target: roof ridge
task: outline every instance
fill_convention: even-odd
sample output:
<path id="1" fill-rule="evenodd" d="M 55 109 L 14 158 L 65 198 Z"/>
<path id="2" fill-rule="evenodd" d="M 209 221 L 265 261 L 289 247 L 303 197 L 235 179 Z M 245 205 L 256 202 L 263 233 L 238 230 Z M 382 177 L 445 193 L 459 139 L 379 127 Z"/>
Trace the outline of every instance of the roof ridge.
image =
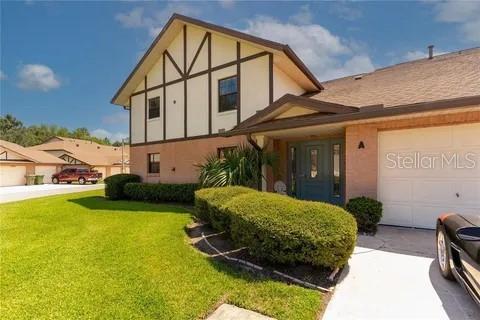
<path id="1" fill-rule="evenodd" d="M 340 80 L 354 77 L 368 75 L 377 72 L 395 68 L 396 67 L 415 64 L 417 63 L 429 61 L 436 61 L 436 59 L 440 58 L 443 60 L 460 56 L 458 55 L 470 54 L 473 52 L 480 50 L 480 46 L 475 47 L 449 52 L 443 53 L 438 55 L 434 55 L 432 59 L 429 59 L 428 57 L 407 61 L 405 61 L 390 65 L 378 68 L 370 72 L 368 72 L 353 74 L 338 78 L 322 81 L 322 84 L 326 84 Z"/>

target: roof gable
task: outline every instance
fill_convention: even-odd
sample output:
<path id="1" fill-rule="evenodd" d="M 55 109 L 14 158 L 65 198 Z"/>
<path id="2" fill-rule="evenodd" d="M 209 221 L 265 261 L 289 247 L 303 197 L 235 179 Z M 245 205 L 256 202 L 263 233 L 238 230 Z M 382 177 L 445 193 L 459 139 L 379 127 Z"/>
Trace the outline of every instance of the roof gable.
<path id="1" fill-rule="evenodd" d="M 177 14 L 174 14 L 167 23 L 138 63 L 111 100 L 112 103 L 125 106 L 129 106 L 129 98 L 136 88 L 140 88 L 141 83 L 149 72 L 155 65 L 164 52 L 176 39 L 184 26 L 192 26 L 203 29 L 209 32 L 214 36 L 221 36 L 245 43 L 250 43 L 263 50 L 274 53 L 274 64 L 285 68 L 290 75 L 295 75 L 303 87 L 309 92 L 321 90 L 322 86 L 316 78 L 298 57 L 289 46 L 272 41 L 256 37 L 248 34 L 195 19 Z M 188 60 L 195 58 L 187 57 Z"/>
<path id="2" fill-rule="evenodd" d="M 0 146 L 13 152 L 23 157 L 27 160 L 37 163 L 60 164 L 66 164 L 63 160 L 56 157 L 46 152 L 32 149 L 23 147 L 23 146 L 11 142 L 0 140 Z"/>
<path id="3" fill-rule="evenodd" d="M 256 125 L 263 122 L 280 119 L 300 117 L 313 114 L 322 115 L 341 114 L 357 112 L 358 108 L 356 107 L 348 106 L 317 100 L 311 98 L 286 94 L 267 107 L 241 123 L 236 129 L 244 128 Z"/>

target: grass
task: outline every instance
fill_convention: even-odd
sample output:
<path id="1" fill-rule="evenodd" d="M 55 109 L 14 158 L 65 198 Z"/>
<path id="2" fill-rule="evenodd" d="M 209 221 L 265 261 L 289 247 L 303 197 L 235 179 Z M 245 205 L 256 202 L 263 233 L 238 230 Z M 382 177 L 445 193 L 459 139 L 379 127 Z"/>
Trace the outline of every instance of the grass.
<path id="1" fill-rule="evenodd" d="M 267 279 L 254 278 L 251 274 L 238 271 L 223 263 L 214 261 L 204 256 L 189 245 L 184 228 L 191 220 L 190 214 L 183 209 L 172 206 L 122 201 L 108 201 L 103 196 L 103 191 L 93 191 L 31 200 L 0 205 L 0 313 L 3 319 L 45 318 L 184 319 L 195 319 L 204 317 L 223 301 L 281 319 L 314 319 L 322 308 L 322 296 L 319 292 Z"/>

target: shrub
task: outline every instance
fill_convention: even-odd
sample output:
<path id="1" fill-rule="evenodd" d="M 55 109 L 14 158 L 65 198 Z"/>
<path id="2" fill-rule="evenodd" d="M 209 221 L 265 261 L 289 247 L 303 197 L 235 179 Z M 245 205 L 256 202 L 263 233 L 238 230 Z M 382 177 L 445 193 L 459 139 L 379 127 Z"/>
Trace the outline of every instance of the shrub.
<path id="1" fill-rule="evenodd" d="M 105 191 L 105 195 L 111 200 L 118 200 L 127 198 L 123 191 L 125 184 L 132 182 L 140 182 L 141 180 L 140 176 L 133 174 L 119 174 L 113 175 L 108 177 L 104 179 L 106 186 Z"/>
<path id="2" fill-rule="evenodd" d="M 356 197 L 358 198 L 353 198 L 348 201 L 346 208 L 356 219 L 359 231 L 373 233 L 377 231 L 377 225 L 380 221 L 382 217 L 382 203 L 376 200 L 370 198 L 364 197 Z"/>
<path id="3" fill-rule="evenodd" d="M 194 202 L 194 197 L 195 191 L 198 187 L 198 184 L 178 184 L 146 183 L 129 183 L 125 185 L 124 190 L 125 194 L 132 200 L 158 202 L 169 202 L 192 203 Z"/>
<path id="4" fill-rule="evenodd" d="M 249 187 L 256 187 L 262 179 L 261 164 L 274 168 L 278 157 L 274 153 L 263 151 L 260 153 L 249 145 L 242 144 L 224 152 L 222 156 L 218 154 L 212 154 L 208 156 L 203 164 L 198 165 L 199 171 L 199 180 L 202 187 L 221 187 L 237 185 Z"/>
<path id="5" fill-rule="evenodd" d="M 343 266 L 347 261 L 353 250 L 355 245 L 357 229 L 355 219 L 342 208 L 330 204 L 297 200 L 289 197 L 270 193 L 256 192 L 238 196 L 231 200 L 222 208 L 230 218 L 231 236 L 236 245 L 248 247 L 249 252 L 254 256 L 276 263 L 290 264 L 303 263 L 333 268 Z"/>
<path id="6" fill-rule="evenodd" d="M 203 221 L 211 223 L 214 228 L 221 231 L 225 230 L 229 230 L 230 221 L 229 216 L 220 208 L 233 198 L 242 194 L 257 192 L 256 190 L 245 187 L 237 186 L 229 186 L 231 187 L 207 188 L 196 191 L 195 196 L 195 208 L 196 216 Z"/>

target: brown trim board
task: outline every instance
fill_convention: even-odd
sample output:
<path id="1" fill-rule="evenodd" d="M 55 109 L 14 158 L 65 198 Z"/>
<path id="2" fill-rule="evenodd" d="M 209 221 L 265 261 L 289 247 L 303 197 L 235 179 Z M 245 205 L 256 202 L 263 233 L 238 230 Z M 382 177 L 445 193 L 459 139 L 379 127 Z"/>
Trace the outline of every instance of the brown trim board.
<path id="1" fill-rule="evenodd" d="M 147 117 L 148 105 L 147 107 L 148 102 L 147 95 L 148 97 L 147 86 L 147 76 L 145 76 L 144 79 L 144 86 L 145 90 L 144 99 L 145 106 L 144 123 L 144 141 L 147 142 Z"/>
<path id="2" fill-rule="evenodd" d="M 351 121 L 403 115 L 432 111 L 460 108 L 470 106 L 480 105 L 480 95 L 465 97 L 432 101 L 382 108 L 378 107 L 367 108 L 361 108 L 356 112 L 327 115 L 313 115 L 275 120 L 244 128 L 234 129 L 223 134 L 225 136 L 229 136 L 266 131 L 275 131 L 302 127 L 336 123 Z"/>
<path id="3" fill-rule="evenodd" d="M 268 56 L 269 70 L 269 104 L 272 104 L 273 102 L 274 97 L 273 96 L 273 83 L 274 79 L 273 74 L 273 54 L 271 53 L 270 52 Z"/>
<path id="4" fill-rule="evenodd" d="M 186 23 L 183 27 L 183 67 L 184 89 L 184 136 L 186 139 L 187 135 L 187 111 L 188 113 L 187 106 L 187 76 L 186 78 L 187 72 L 187 27 Z"/>
<path id="5" fill-rule="evenodd" d="M 209 116 L 208 121 L 209 134 L 212 134 L 212 76 L 211 67 L 212 63 L 211 50 L 211 35 L 212 34 L 208 33 L 208 114 Z"/>
<path id="6" fill-rule="evenodd" d="M 152 141 L 147 142 L 143 143 L 137 143 L 131 144 L 131 147 L 149 145 L 156 144 L 160 144 L 176 142 L 181 142 L 185 141 L 202 139 L 220 137 L 222 136 L 219 134 L 206 134 L 208 135 L 203 135 L 195 136 L 184 138 L 176 138 L 164 140 Z"/>
<path id="7" fill-rule="evenodd" d="M 166 140 L 166 87 L 165 85 L 161 88 L 163 88 L 163 140 Z M 163 75 L 162 76 L 163 81 L 162 84 L 165 84 L 166 80 L 166 69 L 165 71 L 166 65 L 166 56 L 165 51 L 162 56 L 163 56 L 162 65 L 162 71 Z"/>
<path id="8" fill-rule="evenodd" d="M 241 45 L 239 41 L 237 41 L 236 46 L 236 55 L 237 83 L 237 125 L 240 124 L 241 120 L 241 64 L 240 60 L 241 58 Z"/>

